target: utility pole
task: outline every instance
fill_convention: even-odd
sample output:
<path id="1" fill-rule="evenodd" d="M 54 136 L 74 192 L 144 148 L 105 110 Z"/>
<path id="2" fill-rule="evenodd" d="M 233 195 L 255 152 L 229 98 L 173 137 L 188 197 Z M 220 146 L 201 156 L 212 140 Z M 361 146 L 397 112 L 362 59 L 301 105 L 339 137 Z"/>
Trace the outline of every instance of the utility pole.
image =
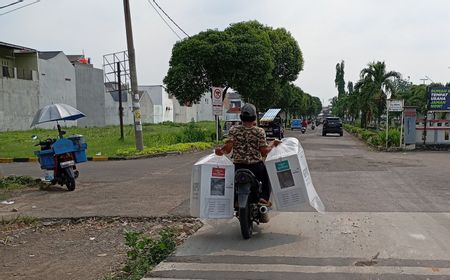
<path id="1" fill-rule="evenodd" d="M 133 110 L 135 135 L 136 149 L 142 152 L 143 148 L 143 137 L 141 117 L 138 88 L 137 75 L 136 68 L 135 53 L 133 40 L 131 20 L 130 7 L 128 0 L 123 0 L 124 6 L 125 21 L 126 29 L 127 43 L 129 62 L 130 72 L 132 104 Z"/>

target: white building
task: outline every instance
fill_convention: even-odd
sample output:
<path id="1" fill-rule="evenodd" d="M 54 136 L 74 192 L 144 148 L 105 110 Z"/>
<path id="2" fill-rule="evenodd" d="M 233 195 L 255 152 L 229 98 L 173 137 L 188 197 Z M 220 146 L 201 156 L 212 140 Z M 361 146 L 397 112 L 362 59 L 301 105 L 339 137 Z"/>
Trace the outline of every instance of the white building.
<path id="1" fill-rule="evenodd" d="M 169 96 L 165 89 L 162 85 L 144 85 L 138 87 L 139 91 L 143 94 L 141 99 L 144 98 L 149 97 L 153 105 L 153 111 L 151 116 L 142 116 L 147 119 L 152 123 L 159 123 L 167 121 L 174 122 L 174 111 L 173 100 Z"/>

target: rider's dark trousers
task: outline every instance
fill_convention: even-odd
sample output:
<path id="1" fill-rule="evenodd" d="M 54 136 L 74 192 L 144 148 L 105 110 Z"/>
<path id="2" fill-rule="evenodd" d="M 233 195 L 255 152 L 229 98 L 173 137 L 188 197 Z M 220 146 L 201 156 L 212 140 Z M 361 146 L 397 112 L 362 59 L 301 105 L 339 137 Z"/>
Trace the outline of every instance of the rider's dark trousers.
<path id="1" fill-rule="evenodd" d="M 265 166 L 263 162 L 257 162 L 259 163 L 249 164 L 235 163 L 235 170 L 242 169 L 248 169 L 255 175 L 257 179 L 261 181 L 262 185 L 262 191 L 261 198 L 262 198 L 268 201 L 270 197 L 271 190 L 270 185 L 268 174 Z"/>

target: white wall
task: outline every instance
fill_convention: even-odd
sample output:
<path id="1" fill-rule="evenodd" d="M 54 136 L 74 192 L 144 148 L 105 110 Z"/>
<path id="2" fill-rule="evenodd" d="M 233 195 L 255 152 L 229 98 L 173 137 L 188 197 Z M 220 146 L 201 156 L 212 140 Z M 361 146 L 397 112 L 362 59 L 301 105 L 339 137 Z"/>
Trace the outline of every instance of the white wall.
<path id="1" fill-rule="evenodd" d="M 67 58 L 61 51 L 59 54 L 52 58 L 47 60 L 43 59 L 38 59 L 39 75 L 39 107 L 42 107 L 46 105 L 58 103 L 64 103 L 76 107 L 76 80 L 74 68 Z"/>
<path id="2" fill-rule="evenodd" d="M 162 85 L 155 85 L 153 86 L 139 86 L 139 90 L 143 92 L 143 94 L 149 97 L 153 105 L 153 116 L 147 118 L 153 119 L 153 123 L 160 123 L 165 121 L 169 121 L 174 122 L 174 105 L 172 99 L 170 99 L 168 94 L 165 89 Z"/>
<path id="3" fill-rule="evenodd" d="M 54 57 L 47 60 L 45 59 L 38 59 L 39 75 L 39 109 L 50 104 L 63 103 L 76 108 L 76 80 L 74 68 L 67 58 L 64 54 L 61 52 Z M 48 124 L 43 124 L 38 126 L 42 128 L 54 127 L 53 123 Z M 76 125 L 76 121 L 69 121 L 71 122 L 60 123 L 63 125 Z"/>
<path id="4" fill-rule="evenodd" d="M 79 127 L 105 126 L 106 123 L 105 118 L 105 89 L 103 81 L 103 70 L 94 68 L 90 65 L 79 64 L 75 64 L 74 68 L 76 77 L 76 100 L 77 108 L 87 116 L 77 121 Z"/>
<path id="5" fill-rule="evenodd" d="M 105 115 L 105 125 L 116 125 L 120 124 L 119 113 L 119 102 L 114 101 L 110 93 L 105 91 L 104 94 L 104 106 L 103 112 Z M 131 98 L 129 94 L 127 102 L 123 102 L 123 122 L 126 126 L 126 124 L 133 124 L 133 118 Z"/>
<path id="6" fill-rule="evenodd" d="M 150 97 L 148 94 L 143 94 L 140 100 L 141 117 L 142 123 L 154 123 L 154 106 Z"/>
<path id="7" fill-rule="evenodd" d="M 199 103 L 195 105 L 196 109 L 196 121 L 211 121 L 215 119 L 214 116 L 212 112 L 212 103 L 211 94 L 207 91 L 202 97 Z"/>
<path id="8" fill-rule="evenodd" d="M 174 118 L 174 122 L 179 123 L 185 123 L 193 121 L 196 121 L 197 113 L 197 108 L 195 104 L 193 106 L 189 107 L 185 106 L 181 106 L 177 99 L 173 97 L 172 99 L 173 105 Z"/>
<path id="9" fill-rule="evenodd" d="M 34 116 L 38 109 L 38 91 L 39 85 L 38 81 L 34 81 L 5 78 L 0 78 L 0 131 L 17 130 L 25 130 L 29 129 Z"/>

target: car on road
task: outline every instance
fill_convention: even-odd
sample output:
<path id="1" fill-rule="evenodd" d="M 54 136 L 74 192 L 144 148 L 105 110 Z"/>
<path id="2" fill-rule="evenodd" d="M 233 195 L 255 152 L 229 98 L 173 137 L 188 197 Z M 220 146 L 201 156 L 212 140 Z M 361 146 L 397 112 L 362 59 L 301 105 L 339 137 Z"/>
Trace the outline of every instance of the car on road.
<path id="1" fill-rule="evenodd" d="M 326 136 L 329 133 L 337 133 L 341 136 L 343 136 L 343 134 L 342 121 L 337 117 L 325 117 L 327 118 L 323 121 L 322 136 Z"/>
<path id="2" fill-rule="evenodd" d="M 302 123 L 301 119 L 292 119 L 291 124 L 291 130 L 297 129 L 301 129 L 302 127 Z"/>

